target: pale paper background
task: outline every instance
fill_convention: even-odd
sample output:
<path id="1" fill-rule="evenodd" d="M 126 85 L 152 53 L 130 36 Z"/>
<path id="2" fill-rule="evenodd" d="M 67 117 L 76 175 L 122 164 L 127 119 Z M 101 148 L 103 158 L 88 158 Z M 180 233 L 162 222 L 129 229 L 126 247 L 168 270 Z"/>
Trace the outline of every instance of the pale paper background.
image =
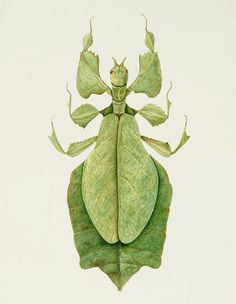
<path id="1" fill-rule="evenodd" d="M 0 98 L 1 102 L 0 135 L 1 144 L 0 189 L 0 303 L 7 304 L 97 303 L 106 304 L 114 303 L 207 304 L 236 303 L 235 287 L 236 273 L 235 219 L 236 215 L 235 182 L 236 127 L 235 46 L 236 2 L 232 0 L 129 1 L 23 0 L 6 0 L 0 2 Z M 144 43 L 144 21 L 139 12 L 145 13 L 149 20 L 149 28 L 155 34 L 163 72 L 163 89 L 159 97 L 151 100 L 144 95 L 131 94 L 127 100 L 131 106 L 140 107 L 148 102 L 157 102 L 165 108 L 164 96 L 171 79 L 173 83 L 171 117 L 166 124 L 158 128 L 152 128 L 145 120 L 138 117 L 141 133 L 175 144 L 181 134 L 185 112 L 189 119 L 188 129 L 191 139 L 181 151 L 170 159 L 166 159 L 149 150 L 166 168 L 174 188 L 174 193 L 163 257 L 163 266 L 158 270 L 144 267 L 127 284 L 122 293 L 118 293 L 115 287 L 99 269 L 86 270 L 79 269 L 79 259 L 73 244 L 72 233 L 66 202 L 66 191 L 71 171 L 87 156 L 91 149 L 75 159 L 70 159 L 58 153 L 51 145 L 47 137 L 50 132 L 50 119 L 55 114 L 55 126 L 63 145 L 97 134 L 101 118 L 97 118 L 84 130 L 74 125 L 68 115 L 65 85 L 67 80 L 74 96 L 74 107 L 84 102 L 75 89 L 75 78 L 82 37 L 88 30 L 88 19 L 94 15 L 94 44 L 92 49 L 100 55 L 102 77 L 108 82 L 112 55 L 119 61 L 126 55 L 131 82 L 138 72 L 138 54 L 146 51 Z M 109 95 L 91 97 L 88 101 L 101 109 L 109 103 Z"/>

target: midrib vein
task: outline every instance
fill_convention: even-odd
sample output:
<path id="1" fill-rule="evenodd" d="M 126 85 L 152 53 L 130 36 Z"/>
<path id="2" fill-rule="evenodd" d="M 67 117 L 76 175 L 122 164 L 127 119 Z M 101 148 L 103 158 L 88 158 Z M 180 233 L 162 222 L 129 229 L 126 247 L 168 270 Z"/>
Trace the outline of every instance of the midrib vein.
<path id="1" fill-rule="evenodd" d="M 122 128 L 123 124 L 121 122 L 122 116 L 121 116 L 118 123 L 117 133 L 116 150 L 116 173 L 117 191 L 117 231 L 118 239 L 119 237 L 118 229 L 119 217 L 119 201 L 120 197 L 119 192 L 119 174 L 120 176 L 119 167 L 120 156 L 119 151 L 119 147 L 121 143 L 122 132 Z M 121 287 L 121 272 L 120 263 L 121 247 L 121 243 L 119 239 L 119 246 L 119 247 L 117 250 L 118 271 L 119 290 Z"/>

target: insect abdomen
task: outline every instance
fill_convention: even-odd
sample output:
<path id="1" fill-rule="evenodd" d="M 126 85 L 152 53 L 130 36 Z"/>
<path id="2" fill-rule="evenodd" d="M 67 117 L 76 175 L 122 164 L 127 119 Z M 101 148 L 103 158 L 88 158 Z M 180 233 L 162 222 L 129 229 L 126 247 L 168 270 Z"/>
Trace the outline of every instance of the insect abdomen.
<path id="1" fill-rule="evenodd" d="M 94 225 L 102 237 L 109 243 L 114 243 L 119 240 L 117 228 L 118 209 L 117 204 L 117 187 L 116 158 L 117 152 L 116 152 L 118 128 L 119 120 L 117 116 L 113 114 L 106 115 L 103 120 L 100 128 L 96 146 L 95 148 L 88 157 L 84 165 L 82 181 L 82 193 L 85 205 L 89 215 Z"/>
<path id="2" fill-rule="evenodd" d="M 102 237 L 109 243 L 114 243 L 119 240 L 124 243 L 129 243 L 135 239 L 142 231 L 146 225 L 151 215 L 155 205 L 158 188 L 158 177 L 155 165 L 146 151 L 143 146 L 136 121 L 131 115 L 124 114 L 119 118 L 114 114 L 109 114 L 104 118 L 99 132 L 97 144 L 94 150 L 89 156 L 85 162 L 82 181 L 83 197 L 87 210 L 94 225 Z"/>
<path id="3" fill-rule="evenodd" d="M 132 115 L 124 114 L 120 118 L 118 131 L 117 152 L 117 168 L 118 190 L 118 231 L 119 239 L 124 243 L 129 243 L 135 239 L 142 231 L 146 225 L 153 211 L 157 197 L 158 185 L 158 177 L 156 168 L 151 158 L 145 149 L 141 141 L 140 133 L 135 119 Z"/>

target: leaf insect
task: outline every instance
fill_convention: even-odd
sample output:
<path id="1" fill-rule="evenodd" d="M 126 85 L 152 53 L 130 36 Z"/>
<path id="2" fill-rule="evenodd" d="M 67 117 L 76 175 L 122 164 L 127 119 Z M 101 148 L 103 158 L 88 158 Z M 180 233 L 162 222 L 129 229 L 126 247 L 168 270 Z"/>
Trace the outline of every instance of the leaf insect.
<path id="1" fill-rule="evenodd" d="M 87 99 L 93 94 L 101 94 L 106 93 L 111 96 L 112 101 L 110 105 L 102 110 L 97 110 L 92 104 L 84 104 L 73 111 L 71 106 L 72 96 L 68 89 L 70 117 L 74 123 L 84 128 L 99 114 L 104 116 L 97 136 L 70 145 L 66 152 L 59 142 L 52 122 L 52 133 L 49 137 L 53 145 L 58 151 L 71 157 L 75 157 L 96 142 L 95 147 L 86 160 L 72 172 L 67 194 L 68 204 L 74 235 L 74 240 L 80 259 L 80 266 L 85 269 L 97 267 L 107 274 L 120 291 L 125 283 L 144 265 L 157 269 L 161 264 L 161 259 L 166 232 L 166 227 L 172 195 L 172 188 L 165 170 L 159 163 L 148 154 L 144 147 L 143 142 L 147 144 L 164 157 L 169 157 L 174 154 L 188 141 L 189 137 L 186 132 L 187 117 L 180 141 L 176 148 L 172 150 L 168 142 L 164 142 L 141 135 L 135 117 L 138 114 L 145 118 L 153 127 L 167 122 L 171 105 L 169 98 L 170 87 L 166 95 L 167 112 L 163 111 L 160 107 L 150 102 L 139 110 L 131 108 L 125 101 L 131 92 L 142 93 L 153 99 L 161 91 L 162 77 L 158 53 L 154 50 L 155 40 L 153 33 L 148 30 L 145 16 L 145 41 L 148 51 L 139 57 L 139 71 L 135 80 L 128 86 L 128 71 L 125 65 L 125 57 L 119 65 L 113 57 L 114 64 L 110 71 L 111 88 L 102 80 L 99 71 L 99 57 L 89 50 L 93 42 L 92 27 L 90 19 L 90 32 L 83 37 L 83 49 L 80 55 L 76 82 L 78 91 L 81 97 Z"/>

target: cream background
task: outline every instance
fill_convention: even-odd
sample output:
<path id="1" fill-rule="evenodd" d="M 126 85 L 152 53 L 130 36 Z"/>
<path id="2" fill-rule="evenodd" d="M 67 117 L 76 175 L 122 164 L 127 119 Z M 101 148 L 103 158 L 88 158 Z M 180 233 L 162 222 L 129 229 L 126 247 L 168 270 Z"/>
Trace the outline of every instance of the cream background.
<path id="1" fill-rule="evenodd" d="M 236 2 L 232 0 L 127 1 L 31 0 L 0 0 L 0 99 L 1 103 L 0 120 L 1 157 L 0 162 L 0 303 L 7 304 L 115 303 L 202 304 L 236 303 L 235 286 L 236 274 L 235 217 L 236 211 L 235 188 L 236 153 L 235 130 L 236 98 L 235 89 L 235 44 Z M 88 30 L 88 19 L 94 15 L 94 44 L 92 49 L 100 55 L 102 77 L 108 82 L 112 55 L 119 61 L 126 55 L 131 81 L 138 72 L 138 54 L 144 52 L 144 21 L 140 14 L 141 11 L 148 17 L 150 30 L 155 34 L 163 72 L 163 89 L 161 95 L 152 100 L 143 95 L 129 95 L 128 103 L 138 108 L 149 102 L 158 102 L 165 108 L 164 96 L 171 79 L 173 83 L 171 117 L 166 124 L 158 128 L 153 128 L 139 116 L 138 120 L 142 133 L 162 140 L 167 139 L 174 145 L 180 136 L 184 121 L 184 112 L 188 115 L 189 123 L 188 129 L 191 139 L 186 146 L 170 159 L 166 159 L 149 150 L 166 168 L 174 188 L 174 193 L 163 257 L 163 264 L 159 271 L 144 267 L 128 282 L 122 293 L 118 293 L 107 277 L 98 269 L 82 270 L 78 267 L 79 260 L 73 244 L 71 227 L 66 202 L 66 191 L 70 173 L 88 154 L 91 149 L 75 159 L 70 159 L 56 152 L 46 136 L 50 133 L 50 119 L 55 114 L 55 126 L 62 145 L 97 134 L 101 117 L 97 119 L 84 130 L 76 126 L 70 121 L 66 105 L 67 97 L 65 86 L 67 80 L 74 96 L 74 108 L 83 102 L 75 89 L 75 77 L 82 37 Z M 88 102 L 100 108 L 109 103 L 109 95 L 91 97 Z"/>

